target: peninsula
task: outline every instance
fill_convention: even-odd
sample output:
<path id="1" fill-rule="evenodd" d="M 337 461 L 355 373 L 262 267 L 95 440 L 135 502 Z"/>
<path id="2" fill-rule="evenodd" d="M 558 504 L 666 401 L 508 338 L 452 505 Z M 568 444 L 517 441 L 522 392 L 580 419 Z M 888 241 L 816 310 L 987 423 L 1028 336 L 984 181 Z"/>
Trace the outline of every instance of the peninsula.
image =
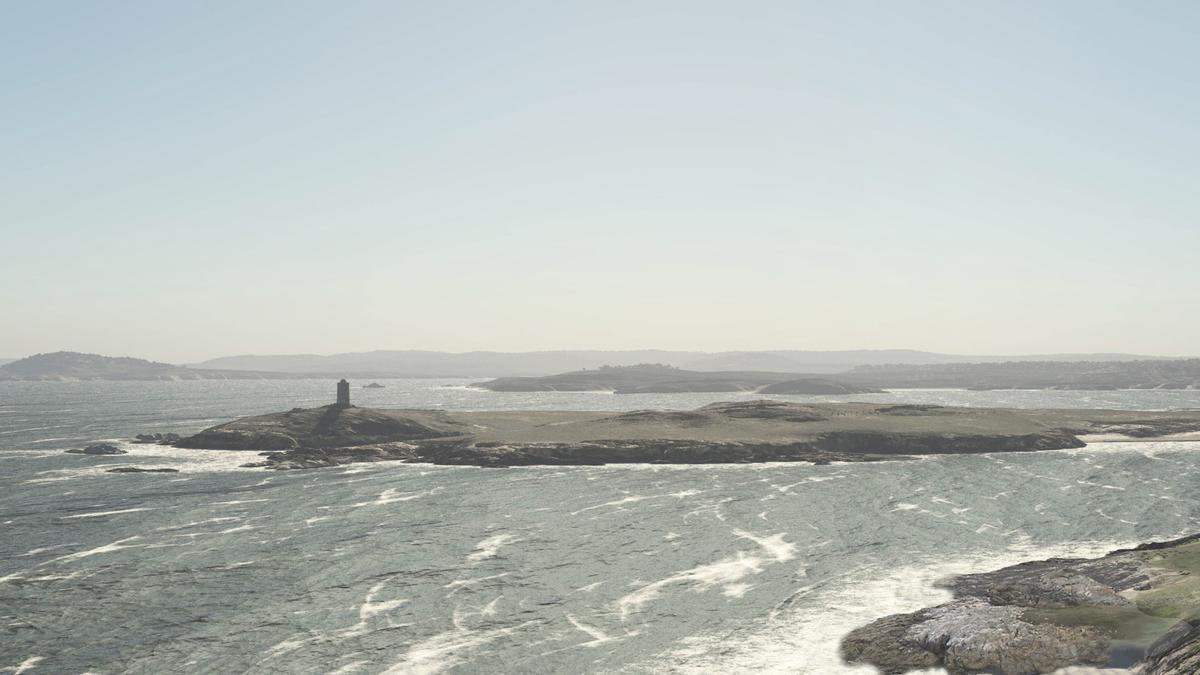
<path id="1" fill-rule="evenodd" d="M 261 451 L 267 456 L 253 465 L 281 469 L 322 467 L 356 462 L 389 460 L 483 466 L 553 465 L 591 465 L 611 463 L 708 463 L 874 461 L 928 454 L 1015 452 L 1083 447 L 1088 433 L 1142 439 L 1200 431 L 1200 410 L 1165 412 L 1095 410 L 1013 410 L 897 404 L 839 403 L 806 404 L 764 400 L 713 404 L 689 411 L 646 410 L 629 412 L 384 410 L 349 406 L 348 383 L 339 383 L 339 404 L 237 419 L 173 442 L 177 447 Z"/>
<path id="2" fill-rule="evenodd" d="M 501 392 L 606 391 L 622 394 L 651 393 L 749 392 L 767 394 L 822 395 L 884 393 L 876 388 L 848 383 L 825 377 L 816 377 L 787 373 L 748 371 L 721 371 L 711 372 L 686 370 L 662 364 L 641 364 L 630 366 L 610 366 L 540 377 L 508 377 L 477 383 L 471 386 Z"/>
<path id="3" fill-rule="evenodd" d="M 1140 675 L 1191 675 L 1200 671 L 1200 534 L 1173 541 L 1147 544 L 1094 559 L 1054 559 L 1025 563 L 990 572 L 955 577 L 941 584 L 956 596 L 951 602 L 911 613 L 887 616 L 851 632 L 841 641 L 842 656 L 851 663 L 869 663 L 887 674 L 942 667 L 953 673 L 991 673 L 1005 675 L 1048 673 L 1073 664 L 1129 668 Z"/>

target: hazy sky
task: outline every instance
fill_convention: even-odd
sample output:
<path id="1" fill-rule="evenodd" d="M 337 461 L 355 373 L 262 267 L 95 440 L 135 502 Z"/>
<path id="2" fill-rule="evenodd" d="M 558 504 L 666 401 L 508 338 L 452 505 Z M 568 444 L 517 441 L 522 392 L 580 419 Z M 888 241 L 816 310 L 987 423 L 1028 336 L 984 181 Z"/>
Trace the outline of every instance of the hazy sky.
<path id="1" fill-rule="evenodd" d="M 807 2 L 788 1 L 288 2 L 8 2 L 0 14 L 0 357 L 63 349 L 186 361 L 233 353 L 331 352 L 386 348 L 533 350 L 559 348 L 816 349 L 905 347 L 965 353 L 1117 351 L 1200 354 L 1200 4 L 1192 2 Z"/>

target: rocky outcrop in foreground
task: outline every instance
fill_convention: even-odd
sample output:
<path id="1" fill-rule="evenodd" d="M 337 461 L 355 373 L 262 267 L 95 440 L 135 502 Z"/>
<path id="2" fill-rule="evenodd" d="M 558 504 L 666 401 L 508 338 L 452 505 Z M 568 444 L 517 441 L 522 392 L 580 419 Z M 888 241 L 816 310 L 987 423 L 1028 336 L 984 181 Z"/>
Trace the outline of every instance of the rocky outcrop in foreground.
<path id="1" fill-rule="evenodd" d="M 842 656 L 847 662 L 871 664 L 888 674 L 941 666 L 951 673 L 994 673 L 1005 675 L 1048 673 L 1070 665 L 1132 667 L 1140 675 L 1194 675 L 1200 668 L 1200 534 L 1178 540 L 1116 551 L 1098 559 L 1053 559 L 1012 566 L 992 572 L 956 577 L 943 584 L 957 596 L 951 602 L 916 612 L 885 617 L 851 632 L 841 643 Z"/>
<path id="2" fill-rule="evenodd" d="M 178 447 L 264 451 L 270 454 L 254 465 L 276 468 L 303 468 L 385 460 L 486 466 L 587 465 L 614 463 L 706 463 L 875 461 L 927 454 L 1018 452 L 1083 447 L 1079 434 L 1128 431 L 1143 436 L 1186 429 L 1200 430 L 1200 411 L 1161 413 L 1111 411 L 1040 411 L 858 403 L 803 404 L 777 401 L 747 401 L 714 404 L 690 411 L 645 410 L 628 412 L 530 411 L 464 412 L 323 407 L 244 418 L 213 427 L 175 443 Z"/>

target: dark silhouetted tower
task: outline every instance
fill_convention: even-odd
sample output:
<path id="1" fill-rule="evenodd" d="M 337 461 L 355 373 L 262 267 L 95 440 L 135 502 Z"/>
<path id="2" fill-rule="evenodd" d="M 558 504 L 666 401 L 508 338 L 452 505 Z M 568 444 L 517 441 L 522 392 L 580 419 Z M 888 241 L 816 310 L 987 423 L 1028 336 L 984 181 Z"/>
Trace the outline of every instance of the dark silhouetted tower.
<path id="1" fill-rule="evenodd" d="M 336 406 L 342 408 L 346 408 L 350 407 L 350 387 L 349 383 L 346 379 L 342 379 L 337 384 L 337 399 Z"/>

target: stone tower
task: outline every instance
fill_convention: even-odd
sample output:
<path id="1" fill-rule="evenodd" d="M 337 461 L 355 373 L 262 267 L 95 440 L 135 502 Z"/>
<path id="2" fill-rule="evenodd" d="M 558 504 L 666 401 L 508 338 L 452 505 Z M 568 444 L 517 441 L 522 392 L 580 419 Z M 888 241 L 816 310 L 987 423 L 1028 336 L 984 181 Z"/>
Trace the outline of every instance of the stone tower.
<path id="1" fill-rule="evenodd" d="M 337 397 L 336 406 L 340 408 L 346 408 L 351 407 L 350 400 L 350 387 L 349 383 L 346 379 L 342 379 L 337 384 Z"/>

